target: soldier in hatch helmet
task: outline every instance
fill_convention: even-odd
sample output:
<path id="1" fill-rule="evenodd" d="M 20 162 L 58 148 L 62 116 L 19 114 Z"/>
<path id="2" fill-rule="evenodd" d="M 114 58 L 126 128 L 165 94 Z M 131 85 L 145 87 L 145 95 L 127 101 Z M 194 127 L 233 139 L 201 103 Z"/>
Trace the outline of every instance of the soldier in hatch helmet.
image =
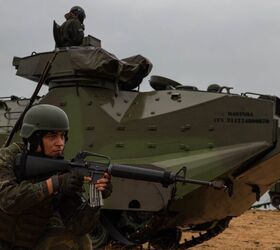
<path id="1" fill-rule="evenodd" d="M 83 22 L 86 17 L 85 11 L 79 6 L 75 6 L 71 8 L 69 13 L 65 14 L 68 15 L 70 13 L 72 13 L 79 19 L 82 24 Z"/>
<path id="2" fill-rule="evenodd" d="M 82 188 L 84 177 L 76 173 L 59 173 L 53 176 L 42 177 L 31 180 L 17 180 L 14 171 L 16 171 L 14 164 L 14 160 L 17 154 L 21 154 L 22 163 L 24 167 L 24 160 L 28 154 L 35 155 L 42 157 L 63 158 L 64 145 L 67 140 L 67 134 L 69 130 L 69 122 L 66 113 L 61 109 L 55 106 L 45 104 L 41 104 L 32 107 L 25 115 L 20 133 L 20 135 L 23 139 L 23 143 L 13 143 L 9 147 L 0 149 L 0 250 L 10 249 L 17 250 L 42 249 L 91 249 L 91 243 L 87 233 L 90 232 L 96 221 L 98 213 L 98 208 L 92 208 L 82 200 L 80 195 Z M 98 180 L 97 188 L 102 191 L 104 195 L 108 197 L 111 193 L 110 176 L 106 173 L 102 178 Z"/>
<path id="3" fill-rule="evenodd" d="M 85 11 L 79 6 L 75 6 L 71 8 L 69 12 L 65 14 L 66 21 L 60 26 L 54 22 L 54 29 L 53 27 L 54 38 L 56 43 L 56 47 L 60 47 L 79 46 L 82 44 L 84 36 L 84 30 L 85 28 L 83 22 L 86 17 Z"/>

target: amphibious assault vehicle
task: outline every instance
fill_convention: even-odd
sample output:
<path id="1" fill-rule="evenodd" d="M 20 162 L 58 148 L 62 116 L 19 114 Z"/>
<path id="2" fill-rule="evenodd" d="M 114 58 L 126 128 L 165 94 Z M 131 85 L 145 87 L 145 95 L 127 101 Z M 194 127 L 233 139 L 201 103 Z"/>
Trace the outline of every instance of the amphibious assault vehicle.
<path id="1" fill-rule="evenodd" d="M 186 168 L 186 175 L 190 178 L 209 181 L 217 180 L 222 182 L 227 186 L 227 190 L 218 190 L 204 186 L 178 183 L 167 187 L 152 182 L 131 180 L 123 178 L 113 178 L 114 191 L 111 197 L 106 201 L 101 213 L 101 223 L 93 230 L 92 237 L 95 247 L 107 244 L 111 240 L 130 245 L 139 245 L 147 242 L 156 249 L 177 248 L 187 248 L 215 236 L 227 227 L 231 218 L 242 214 L 280 178 L 280 133 L 278 124 L 280 113 L 280 99 L 275 96 L 246 92 L 240 95 L 231 93 L 231 88 L 212 84 L 207 90 L 201 90 L 194 86 L 187 86 L 162 76 L 150 76 L 150 83 L 153 91 L 141 92 L 140 87 L 143 78 L 150 73 L 152 66 L 149 60 L 139 55 L 121 60 L 100 47 L 100 42 L 92 37 L 86 37 L 84 46 L 61 48 L 42 53 L 33 53 L 29 56 L 21 58 L 15 57 L 13 62 L 17 75 L 38 82 L 42 81 L 50 89 L 46 95 L 36 99 L 35 103 L 49 103 L 62 108 L 69 116 L 71 129 L 65 155 L 69 159 L 78 152 L 84 150 L 109 156 L 113 162 L 154 169 L 165 169 L 176 173 Z M 3 143 L 30 99 L 13 97 L 1 99 L 0 117 L 1 139 Z M 179 242 L 183 231 L 204 231 L 199 236 L 183 242 Z M 51 61 L 51 66 L 46 73 L 45 66 Z"/>

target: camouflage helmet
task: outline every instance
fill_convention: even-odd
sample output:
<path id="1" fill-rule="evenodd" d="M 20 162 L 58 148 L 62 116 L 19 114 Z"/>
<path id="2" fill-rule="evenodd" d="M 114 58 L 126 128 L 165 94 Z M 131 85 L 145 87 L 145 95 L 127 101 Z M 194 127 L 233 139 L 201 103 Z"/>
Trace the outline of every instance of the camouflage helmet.
<path id="1" fill-rule="evenodd" d="M 24 117 L 22 125 L 20 132 L 20 136 L 27 139 L 31 137 L 34 132 L 41 131 L 69 131 L 69 121 L 67 116 L 65 112 L 61 109 L 55 106 L 46 104 L 40 104 L 32 107 L 28 110 Z"/>
<path id="2" fill-rule="evenodd" d="M 70 13 L 72 13 L 76 16 L 77 16 L 80 21 L 83 22 L 83 21 L 86 17 L 86 15 L 84 9 L 79 6 L 75 6 L 70 9 Z"/>

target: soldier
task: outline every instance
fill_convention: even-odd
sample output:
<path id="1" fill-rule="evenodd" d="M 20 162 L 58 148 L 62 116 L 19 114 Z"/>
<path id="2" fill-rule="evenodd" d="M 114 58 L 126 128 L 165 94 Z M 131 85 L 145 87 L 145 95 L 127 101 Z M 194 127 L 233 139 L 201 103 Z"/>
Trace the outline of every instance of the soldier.
<path id="1" fill-rule="evenodd" d="M 66 21 L 60 26 L 58 25 L 54 22 L 54 38 L 56 43 L 56 47 L 81 46 L 80 45 L 82 44 L 84 36 L 84 30 L 85 28 L 83 22 L 85 18 L 86 17 L 85 12 L 82 7 L 76 6 L 75 6 L 70 9 L 69 13 L 65 14 Z"/>
<path id="2" fill-rule="evenodd" d="M 28 154 L 59 159 L 63 158 L 64 145 L 67 140 L 67 136 L 69 128 L 69 122 L 66 113 L 58 107 L 45 104 L 41 104 L 32 107 L 25 115 L 20 133 L 20 135 L 23 139 L 23 143 L 14 143 L 7 147 L 0 149 L 0 248 L 1 250 L 58 249 L 91 249 L 91 243 L 87 234 L 92 228 L 97 218 L 99 208 L 91 208 L 88 204 L 84 202 L 79 194 L 82 190 L 84 178 L 77 173 L 63 173 L 49 177 L 28 180 L 18 181 L 14 173 L 15 170 L 14 161 L 16 154 L 22 154 L 23 161 L 21 165 L 24 169 L 24 156 Z M 99 179 L 96 185 L 97 189 L 102 191 L 104 198 L 110 196 L 111 190 L 110 175 L 104 174 L 103 178 Z"/>

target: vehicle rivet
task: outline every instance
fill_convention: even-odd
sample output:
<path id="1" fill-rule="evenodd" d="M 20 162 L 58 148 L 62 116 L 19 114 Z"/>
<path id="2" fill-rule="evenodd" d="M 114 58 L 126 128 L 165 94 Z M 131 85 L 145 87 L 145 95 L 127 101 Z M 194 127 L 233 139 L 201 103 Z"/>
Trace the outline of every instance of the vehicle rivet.
<path id="1" fill-rule="evenodd" d="M 210 149 L 214 148 L 214 144 L 212 143 L 208 143 L 208 148 L 210 148 Z"/>
<path id="2" fill-rule="evenodd" d="M 181 98 L 181 94 L 179 93 L 172 93 L 171 96 L 172 101 L 173 100 L 177 100 L 177 101 Z"/>
<path id="3" fill-rule="evenodd" d="M 186 147 L 185 144 L 180 144 L 180 149 L 185 150 Z"/>
<path id="4" fill-rule="evenodd" d="M 155 125 L 152 125 L 148 126 L 148 131 L 157 131 L 158 127 Z"/>
<path id="5" fill-rule="evenodd" d="M 123 143 L 116 143 L 115 147 L 116 146 L 118 148 L 124 148 L 125 144 Z"/>
<path id="6" fill-rule="evenodd" d="M 93 144 L 92 143 L 88 145 L 88 147 L 93 148 Z"/>
<path id="7" fill-rule="evenodd" d="M 124 103 L 128 103 L 128 100 L 126 99 L 124 99 Z"/>
<path id="8" fill-rule="evenodd" d="M 116 130 L 121 131 L 125 131 L 125 126 L 118 126 L 116 129 Z"/>
<path id="9" fill-rule="evenodd" d="M 149 113 L 152 115 L 154 115 L 156 113 L 153 111 Z"/>
<path id="10" fill-rule="evenodd" d="M 190 151 L 190 146 L 184 144 L 180 144 L 180 149 L 186 151 Z"/>
<path id="11" fill-rule="evenodd" d="M 86 130 L 94 130 L 96 128 L 93 126 L 88 126 L 87 125 Z"/>
<path id="12" fill-rule="evenodd" d="M 210 126 L 209 129 L 209 131 L 214 131 L 214 127 L 212 126 Z"/>
<path id="13" fill-rule="evenodd" d="M 94 103 L 91 101 L 90 101 L 88 102 L 88 106 L 90 106 Z"/>
<path id="14" fill-rule="evenodd" d="M 117 116 L 121 116 L 122 114 L 119 112 L 117 112 Z"/>
<path id="15" fill-rule="evenodd" d="M 148 143 L 148 146 L 147 144 L 148 148 L 153 148 L 153 149 L 157 147 L 157 144 L 155 143 Z"/>
<path id="16" fill-rule="evenodd" d="M 187 125 L 184 125 L 181 127 L 181 131 L 184 132 L 190 129 L 191 127 L 191 125 L 189 124 L 185 124 Z"/>
<path id="17" fill-rule="evenodd" d="M 160 99 L 158 96 L 156 99 L 155 97 L 155 101 L 159 101 Z"/>

